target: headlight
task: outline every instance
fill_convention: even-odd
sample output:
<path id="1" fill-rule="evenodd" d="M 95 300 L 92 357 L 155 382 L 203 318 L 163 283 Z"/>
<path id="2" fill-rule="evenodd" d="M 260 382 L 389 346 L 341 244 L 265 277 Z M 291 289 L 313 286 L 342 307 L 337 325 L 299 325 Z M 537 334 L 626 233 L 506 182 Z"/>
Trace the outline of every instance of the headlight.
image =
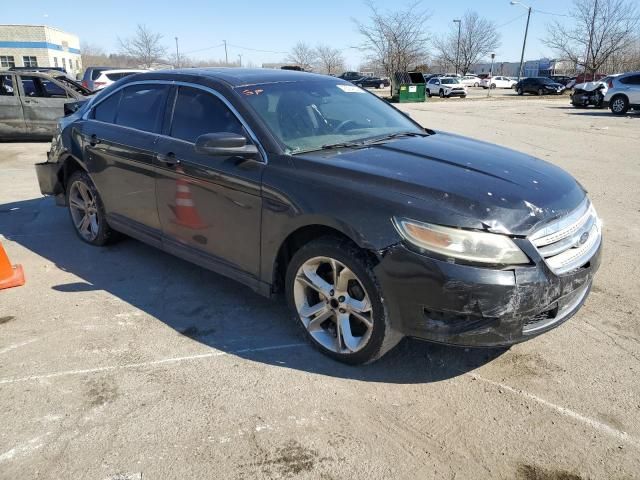
<path id="1" fill-rule="evenodd" d="M 393 222 L 400 235 L 407 241 L 416 246 L 447 257 L 451 257 L 473 262 L 492 264 L 526 264 L 530 263 L 529 259 L 509 237 L 497 234 L 446 227 L 400 218 L 394 218 Z"/>

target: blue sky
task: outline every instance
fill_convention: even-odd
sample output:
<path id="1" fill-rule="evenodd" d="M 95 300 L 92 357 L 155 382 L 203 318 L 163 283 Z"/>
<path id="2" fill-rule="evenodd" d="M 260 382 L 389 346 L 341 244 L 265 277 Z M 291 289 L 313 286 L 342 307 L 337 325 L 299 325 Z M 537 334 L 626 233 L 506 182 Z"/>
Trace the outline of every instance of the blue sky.
<path id="1" fill-rule="evenodd" d="M 141 0 L 109 0 L 102 2 L 57 0 L 56 2 L 35 0 L 31 2 L 4 2 L 0 23 L 46 24 L 77 34 L 82 41 L 101 46 L 107 51 L 117 51 L 117 36 L 125 37 L 131 34 L 138 23 L 143 23 L 151 29 L 163 33 L 166 46 L 175 49 L 174 37 L 179 37 L 180 50 L 193 58 L 224 58 L 224 48 L 209 48 L 227 40 L 230 60 L 242 53 L 243 63 L 251 59 L 258 66 L 263 62 L 276 62 L 282 60 L 291 46 L 301 39 L 313 45 L 322 42 L 344 50 L 348 68 L 357 68 L 363 54 L 352 47 L 361 41 L 351 18 L 366 19 L 367 10 L 363 2 L 356 0 L 324 0 L 313 2 L 307 0 L 231 1 L 207 1 L 185 0 L 168 2 Z M 426 27 L 433 35 L 442 33 L 468 8 L 497 23 L 502 37 L 502 46 L 497 51 L 496 61 L 519 61 L 526 18 L 526 8 L 511 6 L 508 0 L 457 0 L 452 2 L 424 0 L 423 5 L 432 15 Z M 566 17 L 558 17 L 533 11 L 531 22 L 526 57 L 530 59 L 552 54 L 541 42 L 547 23 L 553 19 L 566 20 Z M 571 0 L 523 0 L 539 11 L 566 14 L 571 10 Z M 383 9 L 403 4 L 403 0 L 378 0 L 377 5 Z M 268 50 L 273 52 L 259 52 L 254 50 Z"/>

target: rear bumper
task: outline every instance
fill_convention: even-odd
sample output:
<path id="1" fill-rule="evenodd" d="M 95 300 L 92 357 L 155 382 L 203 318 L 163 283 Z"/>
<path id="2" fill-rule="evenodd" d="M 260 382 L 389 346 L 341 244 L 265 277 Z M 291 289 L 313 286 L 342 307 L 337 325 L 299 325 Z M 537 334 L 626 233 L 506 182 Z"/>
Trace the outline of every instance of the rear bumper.
<path id="1" fill-rule="evenodd" d="M 560 325 L 577 312 L 589 294 L 593 277 L 599 266 L 602 245 L 585 266 L 566 275 L 556 276 L 542 262 L 533 266 L 521 267 L 510 270 L 497 270 L 453 264 L 416 253 L 401 244 L 389 249 L 376 270 L 394 327 L 406 335 L 440 343 L 470 346 L 503 346 L 525 341 Z"/>
<path id="2" fill-rule="evenodd" d="M 59 181 L 58 174 L 60 167 L 61 166 L 57 163 L 42 162 L 35 165 L 36 172 L 41 193 L 44 195 L 57 195 L 63 192 L 62 186 Z"/>

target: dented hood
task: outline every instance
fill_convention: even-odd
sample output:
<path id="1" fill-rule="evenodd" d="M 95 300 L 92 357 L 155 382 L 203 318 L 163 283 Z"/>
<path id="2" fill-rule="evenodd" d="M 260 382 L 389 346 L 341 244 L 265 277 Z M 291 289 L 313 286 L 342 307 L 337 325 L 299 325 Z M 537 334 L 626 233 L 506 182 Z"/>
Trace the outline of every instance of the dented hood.
<path id="1" fill-rule="evenodd" d="M 370 182 L 374 188 L 388 188 L 419 201 L 413 203 L 425 210 L 425 217 L 416 219 L 437 222 L 445 225 L 484 229 L 498 233 L 526 235 L 542 224 L 564 215 L 577 207 L 584 198 L 585 191 L 572 176 L 560 168 L 534 157 L 495 145 L 452 134 L 438 132 L 427 137 L 401 138 L 359 149 L 349 149 L 305 155 L 306 157 L 321 156 L 324 163 L 334 166 L 346 174 L 345 169 L 355 174 L 358 182 Z"/>

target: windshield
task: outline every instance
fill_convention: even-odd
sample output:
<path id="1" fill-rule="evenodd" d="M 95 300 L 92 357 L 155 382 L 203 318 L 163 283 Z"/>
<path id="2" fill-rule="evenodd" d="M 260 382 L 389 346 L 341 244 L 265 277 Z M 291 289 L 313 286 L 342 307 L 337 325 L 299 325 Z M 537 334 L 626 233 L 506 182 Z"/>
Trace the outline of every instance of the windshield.
<path id="1" fill-rule="evenodd" d="M 377 97 L 354 85 L 334 79 L 330 80 L 272 83 L 237 88 L 238 92 L 266 124 L 273 133 L 291 154 L 321 149 L 326 146 L 341 143 L 353 143 L 400 133 L 410 133 L 425 134 L 423 130 L 406 117 Z"/>
<path id="2" fill-rule="evenodd" d="M 450 78 L 445 78 L 441 80 L 442 84 L 457 84 L 460 82 L 456 79 Z"/>

